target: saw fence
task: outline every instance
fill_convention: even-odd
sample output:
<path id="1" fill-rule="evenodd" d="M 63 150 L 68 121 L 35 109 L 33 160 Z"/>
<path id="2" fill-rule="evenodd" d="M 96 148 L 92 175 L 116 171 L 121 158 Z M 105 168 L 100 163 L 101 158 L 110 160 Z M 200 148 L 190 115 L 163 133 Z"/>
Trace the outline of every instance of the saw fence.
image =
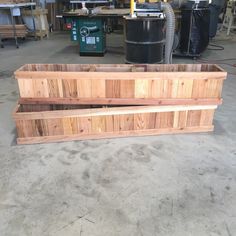
<path id="1" fill-rule="evenodd" d="M 218 105 L 222 103 L 221 93 L 224 79 L 226 79 L 226 72 L 217 65 L 196 64 L 178 65 L 95 65 L 32 64 L 23 66 L 14 73 L 18 82 L 20 94 L 19 103 L 13 114 L 16 124 L 18 134 L 17 143 L 21 144 L 28 143 L 37 143 L 58 141 L 92 139 L 118 137 L 150 135 L 173 133 L 200 132 L 212 131 L 214 112 Z"/>

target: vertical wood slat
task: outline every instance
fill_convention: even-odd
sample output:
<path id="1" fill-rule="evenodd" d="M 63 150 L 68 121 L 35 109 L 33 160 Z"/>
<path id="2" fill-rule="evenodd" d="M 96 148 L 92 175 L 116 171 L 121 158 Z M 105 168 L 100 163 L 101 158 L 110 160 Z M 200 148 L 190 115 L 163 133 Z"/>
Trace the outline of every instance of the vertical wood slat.
<path id="1" fill-rule="evenodd" d="M 223 80 L 221 79 L 216 80 L 212 79 L 208 80 L 204 79 L 206 80 L 197 80 L 193 81 L 192 98 L 220 98 L 221 96 L 222 88 L 223 84 Z"/>
<path id="2" fill-rule="evenodd" d="M 176 95 L 176 98 L 190 98 L 192 97 L 193 81 L 194 80 L 178 80 L 178 87 Z"/>
<path id="3" fill-rule="evenodd" d="M 134 98 L 135 92 L 135 81 L 133 80 L 121 80 L 120 83 L 120 98 Z"/>
<path id="4" fill-rule="evenodd" d="M 119 80 L 106 80 L 106 96 L 104 97 L 109 98 L 120 98 L 120 92 L 121 94 L 120 87 L 121 81 Z"/>
<path id="5" fill-rule="evenodd" d="M 65 135 L 68 135 L 77 134 L 78 132 L 77 119 L 72 117 L 68 117 L 70 118 L 64 118 L 62 119 L 63 125 L 63 131 Z"/>
<path id="6" fill-rule="evenodd" d="M 156 113 L 156 115 L 155 119 L 156 117 L 155 122 L 155 127 L 156 129 L 160 129 L 161 127 L 161 113 Z"/>
<path id="7" fill-rule="evenodd" d="M 124 131 L 133 130 L 134 128 L 134 115 L 130 114 L 132 115 L 119 115 L 119 130 Z"/>
<path id="8" fill-rule="evenodd" d="M 149 82 L 148 80 L 140 79 L 139 80 L 135 80 L 135 86 L 134 91 L 135 89 L 134 93 L 135 91 L 134 97 L 137 98 L 146 98 L 150 97 L 149 94 Z"/>
<path id="9" fill-rule="evenodd" d="M 38 80 L 33 80 L 33 85 L 34 97 L 47 97 L 45 98 L 49 97 L 49 93 L 47 79 L 36 79 Z"/>
<path id="10" fill-rule="evenodd" d="M 206 87 L 207 80 L 195 80 L 194 82 L 193 80 L 192 96 L 192 98 L 204 98 L 206 93 L 205 89 Z"/>
<path id="11" fill-rule="evenodd" d="M 205 96 L 208 98 L 220 98 L 221 96 L 222 87 L 223 83 L 223 80 L 208 80 L 206 86 L 206 91 Z"/>
<path id="12" fill-rule="evenodd" d="M 48 127 L 47 122 L 47 121 L 42 119 L 42 121 L 40 118 L 39 120 L 35 120 L 31 121 L 33 126 L 33 132 L 34 136 L 47 136 L 49 135 L 49 131 L 50 127 Z"/>
<path id="13" fill-rule="evenodd" d="M 106 96 L 106 85 L 105 80 L 91 80 L 91 97 L 94 98 L 105 98 Z"/>
<path id="14" fill-rule="evenodd" d="M 201 110 L 196 110 L 192 111 L 188 111 L 187 122 L 187 126 L 193 127 L 195 126 L 199 126 L 200 124 L 201 114 Z"/>
<path id="15" fill-rule="evenodd" d="M 77 118 L 78 129 L 79 133 L 88 134 L 90 134 L 92 129 L 92 124 L 91 117 L 79 117 L 81 118 Z"/>
<path id="16" fill-rule="evenodd" d="M 134 130 L 143 130 L 148 128 L 149 114 L 150 113 L 137 113 L 139 114 L 134 114 Z"/>
<path id="17" fill-rule="evenodd" d="M 73 97 L 71 98 L 76 98 L 77 96 L 77 85 L 76 80 L 62 80 L 63 96 L 63 97 L 68 98 Z"/>
<path id="18" fill-rule="evenodd" d="M 113 116 L 105 116 L 106 128 L 106 132 L 113 132 L 114 130 L 114 120 Z"/>
<path id="19" fill-rule="evenodd" d="M 98 116 L 90 118 L 92 119 L 92 128 L 91 132 L 97 134 L 95 133 L 99 133 L 106 132 L 106 120 L 105 116 Z"/>
<path id="20" fill-rule="evenodd" d="M 173 94 L 177 92 L 176 87 L 173 86 L 173 83 L 176 83 L 171 80 L 153 80 L 149 82 L 149 92 L 150 96 L 148 97 L 155 98 L 171 98 Z"/>
<path id="21" fill-rule="evenodd" d="M 178 128 L 179 126 L 179 120 L 180 116 L 179 118 L 180 112 L 179 111 L 175 111 L 173 117 L 173 126 L 174 128 Z"/>
<path id="22" fill-rule="evenodd" d="M 77 94 L 78 98 L 87 98 L 91 97 L 92 91 L 92 89 L 91 80 L 85 80 L 79 79 L 81 80 L 77 80 Z"/>
<path id="23" fill-rule="evenodd" d="M 188 111 L 180 111 L 179 114 L 179 120 L 178 127 L 182 129 L 187 126 L 187 123 Z"/>
<path id="24" fill-rule="evenodd" d="M 62 119 L 56 118 L 58 119 L 48 119 L 46 120 L 48 128 L 48 135 L 50 136 L 54 136 L 59 135 L 63 133 L 64 133 L 63 126 L 63 124 Z"/>
<path id="25" fill-rule="evenodd" d="M 116 132 L 120 131 L 120 120 L 119 115 L 114 115 L 112 116 L 113 120 L 113 126 L 114 132 Z"/>
<path id="26" fill-rule="evenodd" d="M 160 122 L 161 125 L 161 128 L 171 128 L 173 127 L 174 117 L 174 112 L 162 112 L 164 113 L 160 113 L 161 119 L 160 117 L 161 121 L 160 120 L 161 124 Z"/>
<path id="27" fill-rule="evenodd" d="M 214 112 L 216 111 L 212 110 L 202 110 L 201 113 L 200 122 L 200 126 L 208 126 L 212 124 L 214 116 Z"/>
<path id="28" fill-rule="evenodd" d="M 34 94 L 33 83 L 32 79 L 20 79 L 19 78 L 18 83 L 20 94 L 21 97 L 34 97 Z"/>

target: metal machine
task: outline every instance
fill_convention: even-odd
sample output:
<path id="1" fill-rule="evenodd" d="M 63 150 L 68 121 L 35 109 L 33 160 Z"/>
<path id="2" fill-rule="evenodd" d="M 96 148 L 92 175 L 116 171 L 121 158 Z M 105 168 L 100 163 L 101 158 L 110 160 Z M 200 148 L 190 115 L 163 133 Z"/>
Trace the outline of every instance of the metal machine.
<path id="1" fill-rule="evenodd" d="M 175 24 L 175 19 L 174 12 L 169 3 L 163 2 L 142 3 L 131 0 L 131 12 L 130 17 L 125 17 L 125 26 L 126 58 L 126 62 L 131 63 L 172 63 L 172 54 L 174 38 Z"/>
<path id="2" fill-rule="evenodd" d="M 192 57 L 194 58 L 199 57 L 202 52 L 207 48 L 209 41 L 209 35 L 210 13 L 208 5 L 208 0 L 190 0 L 181 5 L 181 26 L 180 33 L 179 54 L 176 55 L 179 55 Z"/>
<path id="3" fill-rule="evenodd" d="M 103 5 L 113 5 L 113 3 L 108 0 L 88 0 L 84 1 L 78 0 L 73 0 L 69 2 L 72 4 L 72 8 L 80 7 L 78 13 L 74 12 L 74 14 L 65 14 L 64 16 L 66 23 L 67 28 L 71 30 L 71 40 L 79 42 L 79 52 L 81 56 L 103 56 L 106 50 L 106 34 L 107 30 L 106 23 L 107 22 L 106 18 L 96 14 L 95 10 L 96 10 L 95 6 L 102 4 Z"/>
<path id="4" fill-rule="evenodd" d="M 106 48 L 105 22 L 103 18 L 99 17 L 94 17 L 90 18 L 85 16 L 75 17 L 77 16 L 70 16 L 66 17 L 66 24 L 68 29 L 71 29 L 71 40 L 79 43 L 79 52 L 81 56 L 103 56 L 105 52 Z"/>
<path id="5" fill-rule="evenodd" d="M 117 17 L 124 17 L 125 33 L 125 55 L 127 63 L 172 63 L 172 52 L 174 36 L 175 22 L 175 16 L 172 8 L 168 3 L 162 2 L 137 2 L 131 0 L 131 9 L 113 9 L 115 3 L 108 0 L 87 0 L 83 1 L 79 0 L 71 0 L 71 3 L 75 11 L 63 15 L 66 21 L 67 28 L 71 29 L 71 40 L 79 42 L 80 55 L 96 55 L 103 56 L 106 50 L 106 42 L 107 24 L 108 20 Z M 111 6 L 110 10 L 105 14 L 98 13 L 96 7 L 99 4 Z M 118 14 L 111 14 L 111 12 L 117 10 Z"/>
<path id="6" fill-rule="evenodd" d="M 210 22 L 211 13 L 209 10 L 209 0 L 173 0 L 172 5 L 174 9 L 176 16 L 176 28 L 174 42 L 174 47 L 173 56 L 188 57 L 195 59 L 201 56 L 201 53 L 205 51 L 209 43 L 209 38 L 211 29 Z"/>

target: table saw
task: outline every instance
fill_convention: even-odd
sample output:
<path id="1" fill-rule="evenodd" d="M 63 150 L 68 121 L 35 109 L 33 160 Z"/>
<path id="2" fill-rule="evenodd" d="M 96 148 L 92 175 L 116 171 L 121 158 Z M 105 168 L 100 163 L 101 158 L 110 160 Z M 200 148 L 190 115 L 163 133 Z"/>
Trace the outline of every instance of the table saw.
<path id="1" fill-rule="evenodd" d="M 109 33 L 111 30 L 109 23 L 112 19 L 123 18 L 124 15 L 128 15 L 131 11 L 128 9 L 119 9 L 99 7 L 94 7 L 96 8 L 86 10 L 82 8 L 83 9 L 78 9 L 67 12 L 62 15 L 65 20 L 66 26 L 70 31 L 71 35 L 71 40 L 79 43 L 79 51 L 81 56 L 103 56 L 106 51 L 106 33 Z"/>

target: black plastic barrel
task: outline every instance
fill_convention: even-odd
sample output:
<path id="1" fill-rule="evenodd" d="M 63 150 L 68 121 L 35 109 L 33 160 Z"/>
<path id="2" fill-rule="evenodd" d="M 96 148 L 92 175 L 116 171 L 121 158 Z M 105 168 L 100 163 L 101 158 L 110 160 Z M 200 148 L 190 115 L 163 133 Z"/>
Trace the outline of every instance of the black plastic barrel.
<path id="1" fill-rule="evenodd" d="M 163 39 L 164 35 L 163 30 L 164 23 L 164 19 L 154 18 L 135 18 L 125 17 L 125 47 L 126 63 L 163 63 L 163 45 L 164 41 Z"/>

